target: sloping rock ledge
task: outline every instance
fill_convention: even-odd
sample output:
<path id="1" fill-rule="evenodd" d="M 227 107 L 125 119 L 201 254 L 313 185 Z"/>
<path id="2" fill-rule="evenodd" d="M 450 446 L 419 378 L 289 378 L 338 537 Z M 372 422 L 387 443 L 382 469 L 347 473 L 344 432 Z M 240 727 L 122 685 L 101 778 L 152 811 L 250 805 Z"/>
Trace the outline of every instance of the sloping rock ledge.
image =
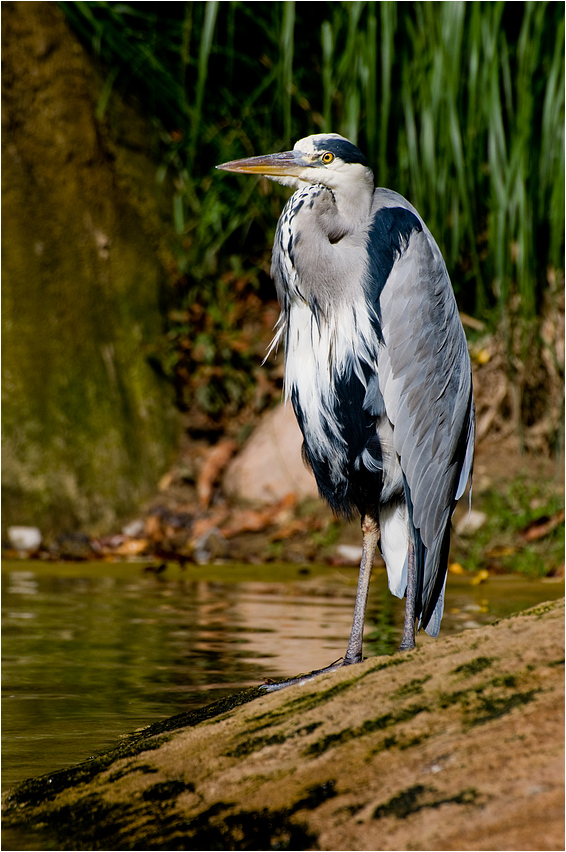
<path id="1" fill-rule="evenodd" d="M 12 833 L 26 831 L 32 849 L 179 850 L 238 849 L 345 850 L 528 850 L 564 849 L 564 793 L 564 600 L 541 605 L 496 624 L 425 644 L 408 654 L 368 659 L 362 664 L 269 695 L 256 688 L 192 714 L 181 714 L 130 736 L 119 748 L 67 770 L 25 782 L 4 797 L 4 825 L 7 841 Z"/>

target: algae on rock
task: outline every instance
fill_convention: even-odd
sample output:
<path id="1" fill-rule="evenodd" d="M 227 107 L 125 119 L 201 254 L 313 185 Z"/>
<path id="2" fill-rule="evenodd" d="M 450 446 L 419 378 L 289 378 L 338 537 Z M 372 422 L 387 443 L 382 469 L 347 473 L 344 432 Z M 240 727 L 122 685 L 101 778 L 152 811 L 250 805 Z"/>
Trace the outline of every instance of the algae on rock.
<path id="1" fill-rule="evenodd" d="M 81 528 L 96 533 L 131 511 L 154 490 L 156 482 L 170 462 L 176 443 L 178 426 L 170 390 L 148 363 L 146 347 L 163 329 L 162 298 L 166 275 L 159 257 L 158 211 L 153 164 L 133 136 L 141 122 L 136 116 L 122 114 L 119 134 L 129 124 L 129 148 L 141 183 L 136 186 L 120 165 L 130 154 L 113 150 L 112 132 L 94 116 L 102 82 L 87 55 L 69 29 L 56 3 L 5 3 L 2 9 L 3 89 L 3 300 L 2 304 L 3 434 L 3 526 L 18 523 L 38 525 L 46 535 Z"/>

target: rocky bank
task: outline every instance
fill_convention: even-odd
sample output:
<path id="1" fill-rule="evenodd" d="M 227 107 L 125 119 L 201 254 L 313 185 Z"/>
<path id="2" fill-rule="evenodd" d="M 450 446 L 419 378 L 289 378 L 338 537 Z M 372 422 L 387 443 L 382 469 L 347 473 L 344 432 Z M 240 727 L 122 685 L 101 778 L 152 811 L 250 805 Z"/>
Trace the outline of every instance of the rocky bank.
<path id="1" fill-rule="evenodd" d="M 194 713 L 179 715 L 131 735 L 116 749 L 70 769 L 23 783 L 4 797 L 4 849 L 203 850 L 214 849 L 371 850 L 410 849 L 433 850 L 547 850 L 564 849 L 564 600 L 542 605 L 492 625 L 435 641 L 421 641 L 414 652 L 370 659 L 357 666 L 270 694 L 256 688 Z"/>

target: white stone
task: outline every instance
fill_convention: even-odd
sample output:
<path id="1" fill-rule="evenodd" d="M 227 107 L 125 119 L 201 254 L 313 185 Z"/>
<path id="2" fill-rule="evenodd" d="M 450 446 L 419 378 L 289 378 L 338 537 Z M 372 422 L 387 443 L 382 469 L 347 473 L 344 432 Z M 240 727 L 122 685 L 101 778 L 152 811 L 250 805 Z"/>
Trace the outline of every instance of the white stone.
<path id="1" fill-rule="evenodd" d="M 264 415 L 243 449 L 227 468 L 223 483 L 224 492 L 231 497 L 263 504 L 274 504 L 290 493 L 294 493 L 299 500 L 318 496 L 318 491 L 314 477 L 304 464 L 301 453 L 302 436 L 290 403 L 286 405 L 282 403 L 275 409 Z"/>
<path id="2" fill-rule="evenodd" d="M 25 526 L 9 526 L 7 532 L 9 541 L 13 548 L 20 551 L 34 552 L 40 547 L 42 540 L 42 535 L 40 531 L 37 527 Z"/>
<path id="3" fill-rule="evenodd" d="M 486 513 L 476 510 L 470 510 L 459 522 L 456 527 L 457 534 L 462 535 L 471 535 L 481 528 L 487 519 Z"/>
<path id="4" fill-rule="evenodd" d="M 123 534 L 132 538 L 136 538 L 142 536 L 145 531 L 145 525 L 143 520 L 139 519 L 135 519 L 127 524 L 121 529 Z"/>
<path id="5" fill-rule="evenodd" d="M 357 564 L 360 563 L 362 555 L 362 547 L 351 545 L 342 544 L 337 546 L 336 551 L 338 555 L 345 560 L 353 564 Z"/>

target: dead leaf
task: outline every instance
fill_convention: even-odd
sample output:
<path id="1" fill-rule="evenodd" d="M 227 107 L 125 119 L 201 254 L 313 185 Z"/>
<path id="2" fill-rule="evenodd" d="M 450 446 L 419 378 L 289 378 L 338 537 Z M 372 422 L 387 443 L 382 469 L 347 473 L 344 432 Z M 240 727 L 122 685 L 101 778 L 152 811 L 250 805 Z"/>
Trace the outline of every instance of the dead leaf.
<path id="1" fill-rule="evenodd" d="M 204 508 L 208 507 L 212 498 L 213 488 L 219 477 L 237 448 L 236 442 L 230 439 L 222 440 L 208 452 L 198 477 L 197 484 L 197 489 L 199 504 Z"/>
<path id="2" fill-rule="evenodd" d="M 252 510 L 238 510 L 232 514 L 231 521 L 220 529 L 221 534 L 226 538 L 231 538 L 243 532 L 257 532 L 262 530 L 271 523 L 272 516 L 269 513 Z"/>
<path id="3" fill-rule="evenodd" d="M 174 477 L 173 471 L 169 471 L 163 475 L 159 481 L 158 486 L 158 491 L 164 491 L 168 489 L 171 485 L 173 481 Z"/>
<path id="4" fill-rule="evenodd" d="M 210 530 L 216 527 L 220 527 L 221 524 L 225 522 L 229 514 L 229 510 L 223 506 L 219 511 L 210 514 L 205 517 L 199 518 L 194 521 L 191 532 L 191 544 L 193 544 L 203 536 Z"/>
<path id="5" fill-rule="evenodd" d="M 535 541 L 545 536 L 549 533 L 565 520 L 565 511 L 561 510 L 550 518 L 541 519 L 530 524 L 526 529 L 521 532 L 521 536 L 525 542 L 530 542 Z"/>
<path id="6" fill-rule="evenodd" d="M 496 546 L 489 550 L 486 555 L 490 558 L 498 558 L 512 555 L 512 554 L 516 553 L 519 548 L 515 546 Z"/>
<path id="7" fill-rule="evenodd" d="M 497 388 L 493 390 L 490 396 L 490 404 L 488 408 L 478 419 L 476 434 L 476 440 L 479 441 L 487 434 L 497 414 L 499 409 L 507 394 L 507 383 L 504 376 L 499 376 L 499 384 Z"/>
<path id="8" fill-rule="evenodd" d="M 117 555 L 137 555 L 143 552 L 147 548 L 149 543 L 147 539 L 132 539 L 125 542 L 115 549 L 114 553 Z"/>
<path id="9" fill-rule="evenodd" d="M 287 523 L 289 518 L 289 512 L 296 503 L 296 495 L 289 493 L 277 503 L 262 510 L 242 509 L 233 512 L 228 524 L 220 529 L 221 534 L 227 539 L 244 532 L 259 532 L 273 523 Z"/>
<path id="10" fill-rule="evenodd" d="M 146 530 L 148 537 L 156 541 L 160 541 L 164 537 L 161 529 L 161 520 L 157 514 L 152 514 L 147 517 L 145 523 Z"/>
<path id="11" fill-rule="evenodd" d="M 481 321 L 465 313 L 460 312 L 460 319 L 463 325 L 465 325 L 475 330 L 479 331 L 483 331 L 486 325 Z"/>
<path id="12" fill-rule="evenodd" d="M 297 534 L 306 532 L 310 529 L 308 519 L 295 519 L 284 525 L 279 527 L 270 537 L 270 541 L 277 541 L 287 539 Z"/>

